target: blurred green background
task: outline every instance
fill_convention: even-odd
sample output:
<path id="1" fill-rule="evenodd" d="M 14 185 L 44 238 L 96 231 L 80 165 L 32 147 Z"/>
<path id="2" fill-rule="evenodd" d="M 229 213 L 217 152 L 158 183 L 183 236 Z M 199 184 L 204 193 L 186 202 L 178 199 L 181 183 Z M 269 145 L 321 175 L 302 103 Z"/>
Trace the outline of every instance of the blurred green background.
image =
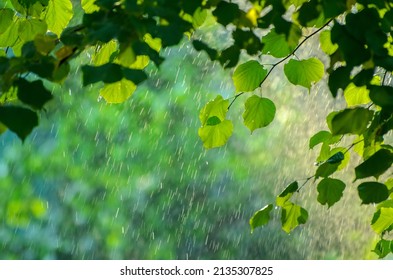
<path id="1" fill-rule="evenodd" d="M 243 109 L 236 102 L 229 114 L 235 125 L 235 134 L 224 148 L 205 151 L 197 134 L 199 123 L 199 111 L 207 101 L 220 94 L 227 98 L 235 95 L 229 72 L 209 61 L 205 53 L 196 53 L 186 41 L 182 46 L 164 50 L 163 54 L 167 59 L 160 69 L 150 68 L 151 79 L 140 86 L 131 98 L 123 104 L 109 105 L 98 97 L 99 85 L 83 89 L 77 65 L 73 65 L 75 74 L 60 86 L 51 85 L 55 98 L 41 115 L 41 124 L 23 144 L 9 131 L 0 137 L 0 259 L 352 259 L 375 258 L 371 251 L 374 236 L 369 227 L 372 209 L 360 205 L 360 200 L 351 198 L 356 192 L 348 185 L 343 200 L 329 210 L 316 203 L 315 183 L 307 184 L 297 198 L 299 203 L 309 210 L 310 221 L 287 236 L 280 228 L 279 214 L 275 213 L 274 222 L 251 234 L 248 222 L 253 213 L 271 201 L 292 181 L 304 179 L 314 173 L 314 162 L 317 151 L 308 151 L 308 138 L 320 129 L 326 128 L 323 118 L 330 107 L 340 106 L 340 101 L 332 100 L 322 85 L 314 87 L 310 94 L 288 84 L 278 69 L 261 90 L 278 105 L 276 119 L 268 128 L 250 134 L 241 122 Z M 354 178 L 343 170 L 343 178 L 349 182 Z"/>

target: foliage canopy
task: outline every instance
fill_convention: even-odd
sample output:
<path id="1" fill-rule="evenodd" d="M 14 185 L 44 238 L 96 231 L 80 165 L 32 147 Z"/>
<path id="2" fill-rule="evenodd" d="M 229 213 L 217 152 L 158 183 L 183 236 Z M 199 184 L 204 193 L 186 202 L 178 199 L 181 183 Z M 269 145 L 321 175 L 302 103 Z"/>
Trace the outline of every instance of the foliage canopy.
<path id="1" fill-rule="evenodd" d="M 8 128 L 24 140 L 38 124 L 38 114 L 53 97 L 46 83 L 62 83 L 70 74 L 70 62 L 83 53 L 92 56 L 92 62 L 81 66 L 84 86 L 100 82 L 104 84 L 99 94 L 109 103 L 121 103 L 128 99 L 140 83 L 149 78 L 146 68 L 150 61 L 158 68 L 164 60 L 159 49 L 179 44 L 186 35 L 196 50 L 205 52 L 211 60 L 217 61 L 225 68 L 234 68 L 232 76 L 236 91 L 232 98 L 217 97 L 202 108 L 199 116 L 201 123 L 198 133 L 206 149 L 224 146 L 235 129 L 227 114 L 236 101 L 248 96 L 244 102 L 244 123 L 251 133 L 270 124 L 274 119 L 277 107 L 263 92 L 264 83 L 279 65 L 283 65 L 283 71 L 289 82 L 310 91 L 325 76 L 333 98 L 344 96 L 347 106 L 341 110 L 331 112 L 326 119 L 329 130 L 317 132 L 310 140 L 310 150 L 320 146 L 315 173 L 299 186 L 297 181 L 292 182 L 277 198 L 275 203 L 281 210 L 282 229 L 288 233 L 308 220 L 307 210 L 290 200 L 311 180 L 317 181 L 318 202 L 331 207 L 340 200 L 346 187 L 345 183 L 334 176 L 348 164 L 352 151 L 359 155 L 359 162 L 354 164 L 355 181 L 362 204 L 377 204 L 376 212 L 371 220 L 371 226 L 380 237 L 374 251 L 382 258 L 393 251 L 393 241 L 389 235 L 393 228 L 393 183 L 390 177 L 393 160 L 393 147 L 384 140 L 393 127 L 393 88 L 389 82 L 393 69 L 393 2 L 386 0 L 342 0 L 334 1 L 312 0 L 308 1 L 266 0 L 231 1 L 209 0 L 182 1 L 162 0 L 80 0 L 10 0 L 0 10 L 0 112 L 1 132 Z M 198 28 L 214 24 L 229 34 L 230 40 L 222 47 L 211 46 L 197 35 Z M 306 57 L 297 56 L 308 40 L 319 35 L 321 49 L 327 56 L 330 62 L 326 65 L 312 53 Z M 274 208 L 272 203 L 257 211 L 250 221 L 252 231 L 268 222 Z"/>

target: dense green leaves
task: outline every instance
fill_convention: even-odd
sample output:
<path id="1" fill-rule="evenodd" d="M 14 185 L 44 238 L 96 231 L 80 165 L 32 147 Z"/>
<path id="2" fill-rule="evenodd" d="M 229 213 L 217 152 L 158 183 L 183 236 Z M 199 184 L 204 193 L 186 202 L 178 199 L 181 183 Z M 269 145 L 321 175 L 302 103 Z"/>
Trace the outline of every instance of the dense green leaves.
<path id="1" fill-rule="evenodd" d="M 355 168 L 356 179 L 360 179 L 369 177 L 374 176 L 372 177 L 378 178 L 382 174 L 388 169 L 390 168 L 393 162 L 393 154 L 390 150 L 384 149 L 380 149 L 374 154 L 362 163 Z"/>
<path id="2" fill-rule="evenodd" d="M 246 101 L 245 106 L 245 111 L 243 115 L 244 124 L 250 129 L 251 133 L 256 129 L 260 128 L 265 127 L 270 124 L 273 120 L 276 112 L 276 108 L 273 102 L 269 99 L 260 97 L 253 95 Z"/>
<path id="3" fill-rule="evenodd" d="M 38 122 L 36 113 L 27 108 L 40 111 L 53 96 L 45 87 L 43 80 L 61 83 L 70 75 L 70 62 L 82 54 L 93 58 L 82 63 L 83 85 L 101 83 L 100 95 L 109 103 L 122 103 L 130 97 L 138 85 L 148 78 L 145 73 L 154 73 L 154 67 L 162 71 L 173 71 L 163 64 L 166 55 L 160 49 L 178 44 L 183 40 L 192 40 L 194 49 L 206 52 L 211 60 L 217 61 L 225 68 L 236 67 L 232 76 L 235 88 L 233 99 L 225 100 L 220 96 L 203 107 L 200 114 L 201 126 L 198 133 L 206 149 L 224 145 L 232 134 L 234 125 L 227 117 L 228 110 L 250 92 L 262 87 L 269 75 L 279 70 L 284 63 L 284 74 L 291 83 L 309 89 L 324 77 L 327 68 L 329 88 L 333 97 L 341 98 L 339 93 L 343 92 L 347 106 L 329 115 L 327 121 L 330 132 L 322 131 L 312 136 L 309 142 L 310 150 L 321 143 L 315 179 L 323 178 L 318 185 L 318 201 L 330 207 L 341 198 L 345 185 L 340 180 L 329 178 L 348 163 L 352 148 L 362 156 L 362 160 L 355 169 L 356 179 L 372 177 L 378 178 L 389 170 L 393 162 L 392 149 L 386 136 L 393 128 L 393 91 L 388 82 L 393 68 L 393 43 L 392 34 L 393 14 L 387 1 L 327 1 L 323 0 L 307 1 L 246 1 L 241 4 L 228 1 L 139 1 L 83 0 L 76 4 L 69 0 L 12 0 L 4 9 L 0 9 L 0 84 L 1 122 L 23 140 Z M 244 100 L 243 123 L 252 131 L 267 126 L 275 119 L 276 105 L 268 98 L 252 95 Z M 304 209 L 288 200 L 299 188 L 295 181 L 277 199 L 277 205 L 282 208 L 282 228 L 288 232 L 307 220 L 308 214 Z M 386 190 L 381 183 L 367 182 L 359 185 L 358 190 L 363 203 L 377 203 L 386 199 Z M 267 223 L 272 209 L 271 204 L 257 212 L 251 224 L 252 230 Z M 312 50 L 304 51 L 311 38 L 319 34 L 320 49 L 330 57 L 330 65 L 325 65 L 320 61 L 328 61 Z M 346 148 L 338 148 L 335 144 L 351 135 L 359 135 L 355 143 Z M 391 246 L 381 240 L 375 251 L 383 257 Z M 22 104 L 28 108 L 8 106 L 10 102 Z M 206 37 L 202 34 L 215 30 Z M 148 68 L 149 61 L 156 65 Z"/>
<path id="4" fill-rule="evenodd" d="M 299 60 L 291 59 L 284 67 L 284 72 L 289 81 L 295 85 L 300 85 L 309 89 L 311 88 L 311 85 L 319 81 L 323 77 L 324 71 L 324 67 L 321 61 L 316 58 L 310 58 L 306 60 Z"/>
<path id="5" fill-rule="evenodd" d="M 251 229 L 251 234 L 255 229 L 255 228 L 264 226 L 265 225 L 270 221 L 270 213 L 273 209 L 273 205 L 271 204 L 270 204 L 255 212 L 254 214 L 249 221 Z"/>
<path id="6" fill-rule="evenodd" d="M 338 179 L 324 178 L 319 183 L 317 187 L 318 192 L 318 196 L 317 200 L 323 205 L 327 204 L 329 208 L 339 201 L 343 195 L 343 192 L 345 188 L 345 183 Z"/>
<path id="7" fill-rule="evenodd" d="M 245 92 L 252 91 L 259 87 L 261 83 L 267 74 L 267 71 L 258 61 L 252 60 L 238 66 L 235 70 L 233 77 L 234 84 L 237 92 Z"/>

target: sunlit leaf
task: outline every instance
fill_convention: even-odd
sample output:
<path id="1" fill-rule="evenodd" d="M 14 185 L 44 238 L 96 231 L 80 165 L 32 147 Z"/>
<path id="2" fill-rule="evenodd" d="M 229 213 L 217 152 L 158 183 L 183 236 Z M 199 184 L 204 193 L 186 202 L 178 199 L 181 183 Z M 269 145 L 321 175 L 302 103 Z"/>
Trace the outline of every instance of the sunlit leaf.
<path id="1" fill-rule="evenodd" d="M 387 188 L 384 184 L 377 182 L 363 182 L 365 183 L 361 183 L 358 187 L 358 194 L 362 201 L 362 204 L 378 203 L 383 201 L 387 199 L 389 197 L 389 193 Z"/>
<path id="2" fill-rule="evenodd" d="M 264 44 L 263 49 L 263 53 L 265 54 L 269 54 L 277 58 L 281 58 L 286 56 L 290 54 L 293 50 L 294 48 L 289 46 L 288 42 L 287 42 L 285 34 L 277 34 L 274 29 L 262 38 L 262 43 Z"/>
<path id="3" fill-rule="evenodd" d="M 276 108 L 273 102 L 269 99 L 260 97 L 256 95 L 252 95 L 245 103 L 245 111 L 243 115 L 244 124 L 250 129 L 251 133 L 256 129 L 260 128 L 265 127 L 270 124 L 273 120 L 275 116 Z"/>
<path id="4" fill-rule="evenodd" d="M 18 41 L 22 41 L 19 39 L 18 32 L 14 32 L 19 29 L 19 20 L 18 20 L 14 18 L 14 20 L 5 31 L 0 34 L 0 47 L 13 47 Z"/>
<path id="5" fill-rule="evenodd" d="M 232 79 L 233 77 L 234 84 L 237 92 L 247 92 L 252 91 L 259 87 L 261 83 L 266 76 L 267 75 L 267 71 L 259 62 L 254 60 L 249 61 L 244 63 L 238 66 L 235 70 Z"/>
<path id="6" fill-rule="evenodd" d="M 299 187 L 297 181 L 294 181 L 286 187 L 284 191 L 278 196 L 277 195 L 276 202 L 277 206 L 283 207 L 288 203 L 290 203 L 289 200 L 292 197 L 293 193 L 297 191 Z"/>
<path id="7" fill-rule="evenodd" d="M 264 226 L 265 225 L 270 221 L 270 212 L 271 212 L 273 208 L 273 204 L 269 204 L 254 213 L 249 222 L 251 228 L 251 232 L 252 234 L 255 229 L 255 228 Z"/>
<path id="8" fill-rule="evenodd" d="M 356 179 L 360 179 L 365 178 L 372 176 L 377 178 L 387 170 L 390 168 L 393 162 L 393 153 L 386 149 L 380 149 L 374 154 L 362 163 L 355 168 Z"/>
<path id="9" fill-rule="evenodd" d="M 69 0 L 50 0 L 47 8 L 45 14 L 45 20 L 47 24 L 50 31 L 58 35 L 60 35 L 69 22 L 73 16 L 72 2 Z"/>
<path id="10" fill-rule="evenodd" d="M 389 253 L 393 253 L 393 241 L 391 240 L 387 240 L 381 239 L 375 246 L 373 250 L 372 251 L 377 254 L 379 258 L 383 258 L 386 257 Z"/>
<path id="11" fill-rule="evenodd" d="M 285 232 L 289 233 L 294 229 L 301 224 L 305 224 L 307 222 L 308 216 L 308 212 L 303 208 L 298 205 L 296 205 L 292 203 L 286 203 L 282 208 L 281 220 L 282 224 L 282 228 Z"/>
<path id="12" fill-rule="evenodd" d="M 127 79 L 123 79 L 119 81 L 114 83 L 106 84 L 104 86 L 100 91 L 100 95 L 104 98 L 107 103 L 121 103 L 128 99 L 134 92 L 137 88 L 135 84 Z"/>
<path id="13" fill-rule="evenodd" d="M 6 126 L 12 131 L 17 134 L 20 139 L 24 141 L 25 139 L 38 124 L 38 117 L 36 113 L 26 108 L 11 106 L 4 107 L 0 106 L 0 122 Z"/>
<path id="14" fill-rule="evenodd" d="M 96 66 L 100 66 L 104 64 L 108 63 L 111 61 L 111 57 L 114 52 L 117 51 L 118 47 L 116 40 L 112 40 L 107 43 L 101 45 L 97 47 L 95 52 L 92 57 L 93 62 Z"/>
<path id="15" fill-rule="evenodd" d="M 132 67 L 135 62 L 136 62 L 136 58 L 133 49 L 130 47 L 124 48 L 126 49 L 121 50 L 118 56 L 115 60 L 114 62 L 125 67 L 128 67 L 136 69 L 143 69 L 147 64 L 142 67 Z M 147 62 L 148 64 L 148 60 L 147 58 Z M 141 65 L 136 65 L 139 66 Z"/>
<path id="16" fill-rule="evenodd" d="M 331 113 L 327 118 L 327 122 L 330 129 L 333 135 L 346 134 L 357 134 L 359 135 L 363 133 L 367 127 L 373 116 L 373 111 L 364 108 L 358 107 L 360 108 L 355 108 L 345 109 L 341 111 Z"/>
<path id="17" fill-rule="evenodd" d="M 202 125 L 203 126 L 205 125 L 209 118 L 214 116 L 218 118 L 222 121 L 226 118 L 226 114 L 228 110 L 229 102 L 228 100 L 224 100 L 222 96 L 218 95 L 215 99 L 210 101 L 201 109 L 199 117 Z"/>
<path id="18" fill-rule="evenodd" d="M 319 81 L 323 77 L 324 73 L 324 66 L 321 61 L 316 58 L 310 58 L 306 60 L 297 60 L 291 59 L 288 63 L 284 65 L 284 72 L 286 76 L 291 83 L 295 85 L 300 85 L 309 89 L 311 88 L 311 85 Z"/>
<path id="19" fill-rule="evenodd" d="M 372 228 L 376 233 L 381 234 L 391 226 L 393 225 L 393 208 L 390 207 L 388 208 L 383 207 L 378 210 L 375 213 L 372 220 L 371 225 Z"/>
<path id="20" fill-rule="evenodd" d="M 336 179 L 328 178 L 323 178 L 319 183 L 317 187 L 318 193 L 318 195 L 317 200 L 323 205 L 327 204 L 329 209 L 332 206 L 342 198 L 344 189 L 345 189 L 345 183 L 340 180 Z"/>
<path id="21" fill-rule="evenodd" d="M 320 33 L 320 44 L 321 48 L 326 54 L 331 55 L 338 49 L 338 45 L 331 42 L 331 35 L 330 30 L 325 30 Z"/>
<path id="22" fill-rule="evenodd" d="M 95 5 L 95 1 L 97 0 L 81 0 L 81 4 L 83 9 L 85 13 L 92 13 L 99 10 L 99 7 Z"/>
<path id="23" fill-rule="evenodd" d="M 225 120 L 216 125 L 207 125 L 200 128 L 199 127 L 198 133 L 203 143 L 204 147 L 208 149 L 223 146 L 228 140 L 232 134 L 233 132 L 233 126 L 232 122 L 228 120 Z"/>
<path id="24" fill-rule="evenodd" d="M 352 83 L 350 83 L 344 91 L 344 96 L 347 103 L 349 107 L 358 105 L 367 104 L 371 102 L 369 95 L 369 91 L 366 86 L 358 87 L 356 86 Z"/>

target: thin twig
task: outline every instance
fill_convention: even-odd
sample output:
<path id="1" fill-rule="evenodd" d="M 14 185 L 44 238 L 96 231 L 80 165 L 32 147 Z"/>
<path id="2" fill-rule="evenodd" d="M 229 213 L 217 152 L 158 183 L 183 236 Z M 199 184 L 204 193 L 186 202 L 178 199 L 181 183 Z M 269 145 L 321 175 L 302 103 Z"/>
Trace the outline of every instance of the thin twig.
<path id="1" fill-rule="evenodd" d="M 285 57 L 280 60 L 272 65 L 267 74 L 260 83 L 259 86 L 260 88 L 262 85 L 269 76 L 274 69 L 274 68 L 288 59 L 293 56 L 298 49 L 309 39 L 329 25 L 334 19 L 335 18 L 332 18 L 321 27 L 314 31 L 314 32 L 307 36 L 305 36 L 305 39 L 299 43 L 293 51 Z M 244 94 L 246 92 L 242 92 L 238 94 L 237 94 L 232 101 L 228 107 L 228 111 L 232 105 L 238 97 Z"/>
<path id="2" fill-rule="evenodd" d="M 305 179 L 305 182 L 298 188 L 297 192 L 299 192 L 311 179 L 315 177 L 315 175 L 311 176 Z"/>

